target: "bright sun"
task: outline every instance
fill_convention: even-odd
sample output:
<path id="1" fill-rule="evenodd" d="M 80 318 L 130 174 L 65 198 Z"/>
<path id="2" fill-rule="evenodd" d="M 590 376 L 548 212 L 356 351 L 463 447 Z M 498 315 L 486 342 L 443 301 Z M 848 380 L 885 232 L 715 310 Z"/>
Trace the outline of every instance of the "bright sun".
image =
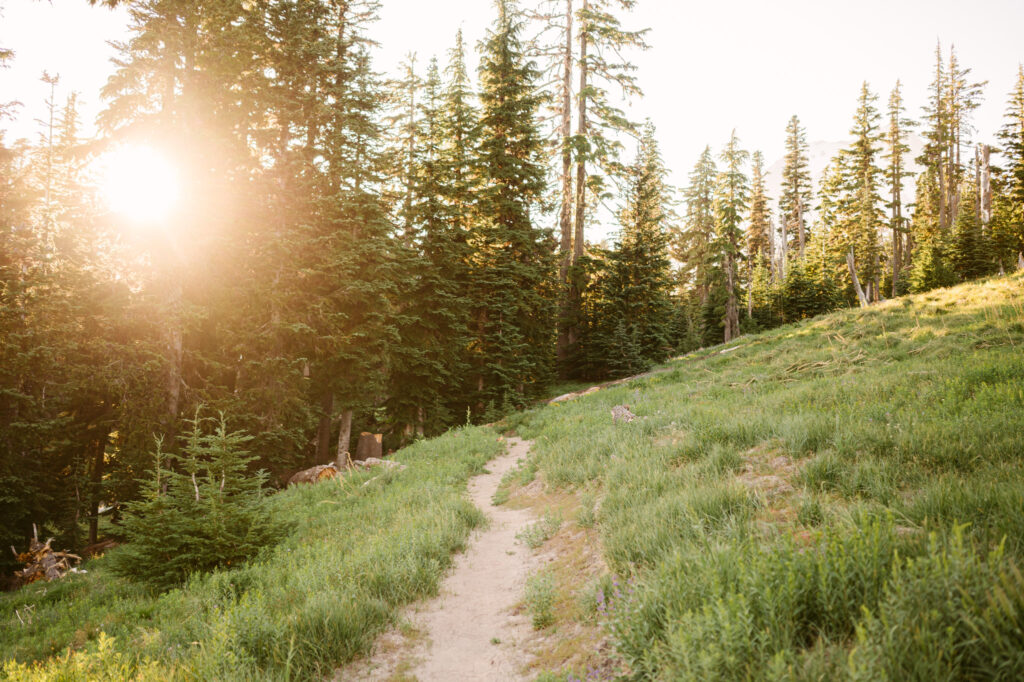
<path id="1" fill-rule="evenodd" d="M 176 169 L 165 156 L 151 147 L 131 145 L 118 148 L 106 155 L 103 162 L 103 191 L 109 208 L 114 212 L 139 225 L 156 226 L 165 222 L 178 201 L 179 195 L 179 182 Z"/>

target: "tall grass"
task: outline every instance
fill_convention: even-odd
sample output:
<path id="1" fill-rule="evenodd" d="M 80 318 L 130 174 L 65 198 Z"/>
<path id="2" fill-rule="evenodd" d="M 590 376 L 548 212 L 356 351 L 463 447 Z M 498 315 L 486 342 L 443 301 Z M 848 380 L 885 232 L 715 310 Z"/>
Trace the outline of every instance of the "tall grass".
<path id="1" fill-rule="evenodd" d="M 193 577 L 184 587 L 158 596 L 107 571 L 104 559 L 87 563 L 88 574 L 47 585 L 35 585 L 0 599 L 0 652 L 4 661 L 2 676 L 13 680 L 176 679 L 203 680 L 318 679 L 369 648 L 377 634 L 393 621 L 398 606 L 434 594 L 454 552 L 463 547 L 470 530 L 482 522 L 482 514 L 464 497 L 465 481 L 502 450 L 496 434 L 485 428 L 462 429 L 403 450 L 397 458 L 410 467 L 402 473 L 357 474 L 343 481 L 291 488 L 269 500 L 274 516 L 296 529 L 284 542 L 236 569 Z"/>
<path id="2" fill-rule="evenodd" d="M 662 372 L 576 400 L 535 410 L 518 418 L 520 434 L 537 441 L 533 459 L 548 485 L 603 494 L 599 526 L 610 568 L 626 586 L 604 591 L 602 620 L 636 679 L 1024 679 L 1024 477 L 1024 277 L 1016 275 L 844 312 L 741 339 L 727 355 L 711 348 L 670 363 Z M 613 424 L 609 408 L 626 402 L 641 419 L 631 424 Z M 788 485 L 765 489 L 758 481 L 773 477 Z"/>

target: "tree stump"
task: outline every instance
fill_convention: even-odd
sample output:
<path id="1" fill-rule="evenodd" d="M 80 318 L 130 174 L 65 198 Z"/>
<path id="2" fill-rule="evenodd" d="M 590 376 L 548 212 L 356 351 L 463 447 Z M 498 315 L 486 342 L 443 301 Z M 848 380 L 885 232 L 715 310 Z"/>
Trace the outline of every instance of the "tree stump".
<path id="1" fill-rule="evenodd" d="M 353 461 L 365 461 L 371 458 L 381 458 L 383 453 L 382 450 L 382 434 L 373 434 L 365 432 L 360 434 L 355 454 Z"/>

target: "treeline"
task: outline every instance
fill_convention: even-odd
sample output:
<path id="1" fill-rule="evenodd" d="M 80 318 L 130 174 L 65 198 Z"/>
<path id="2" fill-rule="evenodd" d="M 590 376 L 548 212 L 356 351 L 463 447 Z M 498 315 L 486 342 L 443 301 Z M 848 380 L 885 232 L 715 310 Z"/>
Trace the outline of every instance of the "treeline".
<path id="1" fill-rule="evenodd" d="M 947 60 L 939 47 L 927 106 L 918 124 L 907 117 L 902 86 L 897 81 L 884 112 L 867 82 L 861 88 L 850 132 L 852 142 L 829 162 L 817 188 L 812 185 L 805 129 L 795 115 L 786 128 L 786 151 L 777 206 L 766 193 L 764 156 L 743 151 L 734 135 L 717 159 L 708 147 L 691 172 L 685 194 L 686 216 L 673 244 L 675 258 L 682 264 L 679 281 L 684 320 L 675 347 L 691 348 L 734 338 L 738 331 L 747 332 L 791 322 L 850 305 L 869 305 L 889 297 L 920 292 L 1024 266 L 1024 68 L 1019 69 L 997 147 L 972 140 L 971 114 L 980 104 L 985 83 L 973 81 L 951 47 Z M 915 132 L 925 140 L 922 153 L 914 159 L 909 144 Z M 906 201 L 909 182 L 915 182 L 915 202 Z"/>
<path id="2" fill-rule="evenodd" d="M 900 201 L 909 172 L 908 130 L 898 87 L 887 133 L 874 98 L 865 85 L 856 117 L 853 145 L 835 160 L 817 192 L 811 187 L 804 130 L 791 122 L 782 198 L 766 197 L 763 156 L 748 154 L 734 135 L 717 159 L 708 148 L 692 172 L 681 211 L 650 124 L 639 124 L 614 104 L 620 94 L 639 96 L 634 67 L 617 56 L 645 47 L 645 32 L 624 30 L 619 17 L 635 3 L 621 0 L 544 0 L 527 13 L 510 0 L 496 1 L 496 20 L 479 47 L 479 78 L 471 78 L 461 34 L 444 60 L 431 60 L 420 73 L 411 59 L 400 80 L 387 82 L 372 70 L 370 28 L 380 5 L 374 0 L 258 0 L 251 2 L 130 1 L 132 30 L 106 88 L 100 140 L 82 140 L 76 99 L 51 96 L 38 139 L 0 145 L 0 545 L 23 544 L 34 521 L 72 548 L 98 540 L 102 514 L 140 495 L 140 481 L 154 469 L 154 437 L 174 456 L 190 419 L 223 413 L 231 429 L 252 435 L 246 446 L 277 479 L 304 466 L 343 457 L 359 431 L 384 432 L 387 449 L 466 421 L 485 422 L 542 396 L 555 377 L 595 379 L 638 372 L 673 354 L 842 306 L 1012 268 L 1024 243 L 1024 76 L 1018 81 L 996 168 L 984 147 L 975 161 L 968 119 L 981 94 L 958 65 L 939 62 L 915 210 Z M 166 230 L 140 231 L 104 207 L 91 165 L 111 147 L 144 144 L 163 150 L 181 172 L 181 199 Z M 613 246 L 587 244 L 584 230 L 612 214 L 621 228 Z"/>

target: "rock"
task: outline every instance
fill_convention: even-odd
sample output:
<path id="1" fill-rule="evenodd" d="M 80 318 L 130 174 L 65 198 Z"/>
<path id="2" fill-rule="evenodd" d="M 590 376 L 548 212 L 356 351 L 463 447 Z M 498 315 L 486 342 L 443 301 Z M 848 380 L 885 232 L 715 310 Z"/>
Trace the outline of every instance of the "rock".
<path id="1" fill-rule="evenodd" d="M 353 461 L 365 461 L 372 458 L 380 459 L 383 453 L 382 446 L 382 435 L 363 432 L 360 436 L 358 442 L 355 455 Z"/>
<path id="2" fill-rule="evenodd" d="M 633 414 L 630 410 L 628 405 L 620 405 L 612 408 L 611 412 L 613 420 L 613 422 L 618 423 L 619 421 L 623 421 L 629 423 L 637 419 L 637 415 Z"/>
<path id="3" fill-rule="evenodd" d="M 336 478 L 339 474 L 337 467 L 334 463 L 324 465 L 320 465 L 297 473 L 290 478 L 288 482 L 288 486 L 304 483 L 316 483 L 320 481 Z"/>
<path id="4" fill-rule="evenodd" d="M 364 461 L 354 461 L 353 464 L 356 468 L 366 469 L 370 469 L 374 467 L 382 467 L 389 470 L 404 471 L 407 467 L 407 466 L 394 461 L 375 458 L 370 458 Z"/>

